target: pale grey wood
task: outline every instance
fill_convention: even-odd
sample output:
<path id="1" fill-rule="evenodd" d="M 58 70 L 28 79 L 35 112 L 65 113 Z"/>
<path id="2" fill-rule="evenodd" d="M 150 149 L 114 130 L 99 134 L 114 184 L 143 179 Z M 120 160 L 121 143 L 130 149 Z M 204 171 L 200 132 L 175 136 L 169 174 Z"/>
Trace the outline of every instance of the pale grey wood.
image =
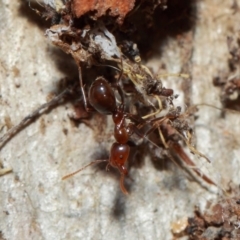
<path id="1" fill-rule="evenodd" d="M 98 149 L 109 148 L 114 139 L 107 136 L 102 144 L 96 142 L 92 130 L 82 124 L 77 128 L 71 125 L 68 115 L 71 105 L 58 107 L 39 119 L 17 135 L 2 149 L 0 158 L 5 167 L 13 167 L 13 173 L 0 177 L 0 228 L 5 239 L 147 239 L 172 239 L 171 230 L 171 223 L 193 214 L 194 205 L 200 206 L 203 210 L 207 202 L 216 199 L 221 191 L 215 188 L 204 189 L 198 183 L 191 181 L 186 173 L 176 167 L 171 171 L 159 171 L 153 167 L 150 159 L 145 159 L 144 167 L 130 170 L 134 181 L 130 196 L 123 196 L 120 191 L 118 181 L 106 173 L 90 168 L 66 181 L 61 181 L 61 177 L 92 161 L 92 148 Z M 61 71 L 58 66 L 59 54 L 44 36 L 45 28 L 37 18 L 19 1 L 0 0 L 0 32 L 1 36 L 0 49 L 0 80 L 1 100 L 0 123 L 2 127 L 1 135 L 6 132 L 6 122 L 15 125 L 24 117 L 40 105 L 46 102 L 48 94 L 54 91 L 60 78 L 64 77 L 67 71 Z M 228 53 L 226 42 L 226 35 L 239 31 L 239 14 L 233 14 L 231 7 L 233 1 L 203 0 L 197 2 L 198 16 L 196 29 L 193 35 L 189 34 L 189 49 L 181 49 L 175 39 L 169 39 L 163 49 L 162 56 L 151 60 L 147 63 L 157 74 L 161 63 L 166 63 L 168 73 L 178 73 L 187 57 L 192 79 L 189 92 L 181 92 L 181 86 L 186 79 L 170 78 L 165 81 L 166 86 L 171 87 L 179 94 L 178 103 L 184 107 L 184 98 L 189 97 L 193 103 L 207 102 L 220 107 L 219 90 L 212 85 L 212 78 L 220 71 L 228 71 L 227 62 Z M 195 124 L 197 148 L 212 160 L 212 164 L 207 163 L 204 159 L 196 159 L 197 165 L 223 187 L 230 181 L 239 184 L 240 151 L 239 146 L 239 116 L 228 112 L 225 118 L 220 118 L 220 112 L 216 109 L 201 107 L 200 116 Z M 63 129 L 68 129 L 68 135 L 63 134 Z M 191 55 L 184 57 L 184 52 Z M 111 126 L 106 132 L 111 133 Z"/>

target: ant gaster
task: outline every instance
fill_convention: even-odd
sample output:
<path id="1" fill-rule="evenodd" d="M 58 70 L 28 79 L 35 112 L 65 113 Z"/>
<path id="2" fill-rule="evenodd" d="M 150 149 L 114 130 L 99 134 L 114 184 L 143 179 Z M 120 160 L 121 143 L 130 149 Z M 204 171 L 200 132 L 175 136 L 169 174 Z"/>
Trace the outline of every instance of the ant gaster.
<path id="1" fill-rule="evenodd" d="M 89 90 L 88 95 L 88 100 L 92 107 L 100 113 L 106 115 L 112 115 L 113 121 L 115 125 L 114 131 L 114 135 L 116 142 L 113 143 L 110 152 L 110 156 L 108 160 L 96 160 L 92 162 L 83 168 L 80 169 L 75 172 L 64 177 L 63 180 L 81 171 L 85 168 L 93 164 L 100 162 L 108 161 L 107 170 L 109 165 L 118 169 L 121 175 L 120 180 L 120 186 L 123 193 L 126 194 L 128 193 L 124 186 L 124 178 L 128 173 L 127 169 L 125 165 L 128 159 L 130 148 L 127 143 L 131 134 L 132 134 L 131 123 L 127 126 L 125 120 L 128 116 L 128 118 L 132 117 L 124 111 L 124 105 L 123 94 L 120 87 L 118 82 L 117 84 L 117 88 L 122 100 L 121 104 L 117 105 L 114 91 L 107 81 L 102 77 L 98 77 L 92 84 Z"/>

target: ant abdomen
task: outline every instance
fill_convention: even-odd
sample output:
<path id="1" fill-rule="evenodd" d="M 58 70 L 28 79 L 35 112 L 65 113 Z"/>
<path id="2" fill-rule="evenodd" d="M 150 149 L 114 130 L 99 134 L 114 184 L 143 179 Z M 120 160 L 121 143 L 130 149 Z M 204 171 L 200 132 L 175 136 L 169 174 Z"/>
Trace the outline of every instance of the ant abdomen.
<path id="1" fill-rule="evenodd" d="M 100 113 L 105 115 L 109 115 L 114 114 L 112 113 L 116 111 L 116 102 L 115 95 L 113 90 L 107 81 L 102 77 L 98 77 L 92 84 L 89 90 L 89 91 L 88 95 L 90 104 Z"/>

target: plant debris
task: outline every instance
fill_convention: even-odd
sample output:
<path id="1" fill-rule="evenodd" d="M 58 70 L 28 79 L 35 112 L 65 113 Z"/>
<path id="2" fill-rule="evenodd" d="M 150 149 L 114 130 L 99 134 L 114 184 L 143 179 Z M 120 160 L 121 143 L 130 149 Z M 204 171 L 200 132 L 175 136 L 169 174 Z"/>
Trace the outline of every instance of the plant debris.
<path id="1" fill-rule="evenodd" d="M 232 37 L 227 37 L 227 44 L 230 56 L 228 60 L 229 72 L 230 73 L 222 73 L 217 76 L 213 79 L 213 84 L 216 86 L 221 88 L 221 93 L 220 98 L 223 105 L 225 107 L 237 110 L 239 111 L 240 109 L 240 66 L 240 40 L 239 36 L 230 36 Z"/>
<path id="2" fill-rule="evenodd" d="M 186 232 L 190 239 L 197 240 L 221 240 L 240 239 L 240 197 L 232 197 L 231 198 L 227 198 L 220 201 L 209 208 L 209 210 L 202 214 L 197 209 L 195 212 L 195 216 L 188 219 L 188 225 L 186 229 Z"/>
<path id="3" fill-rule="evenodd" d="M 72 11 L 75 17 L 79 18 L 85 14 L 91 12 L 92 12 L 91 15 L 95 20 L 103 16 L 108 13 L 109 15 L 113 17 L 117 17 L 117 21 L 118 23 L 122 23 L 126 15 L 133 9 L 135 2 L 135 0 L 99 0 L 95 1 L 91 0 L 73 0 L 71 4 Z"/>

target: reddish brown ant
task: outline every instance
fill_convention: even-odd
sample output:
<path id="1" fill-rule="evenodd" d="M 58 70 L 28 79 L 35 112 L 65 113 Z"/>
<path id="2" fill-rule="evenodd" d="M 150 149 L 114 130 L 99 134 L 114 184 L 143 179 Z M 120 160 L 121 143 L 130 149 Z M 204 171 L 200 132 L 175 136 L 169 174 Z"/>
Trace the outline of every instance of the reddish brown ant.
<path id="1" fill-rule="evenodd" d="M 107 81 L 102 77 L 98 77 L 92 84 L 89 90 L 88 94 L 88 98 L 90 103 L 92 107 L 100 113 L 106 115 L 112 115 L 113 121 L 115 125 L 114 131 L 114 135 L 116 142 L 113 143 L 110 152 L 110 156 L 108 160 L 96 160 L 92 162 L 83 168 L 62 178 L 65 179 L 81 171 L 85 168 L 96 163 L 101 162 L 108 162 L 107 169 L 109 165 L 118 169 L 121 175 L 120 180 L 120 186 L 123 193 L 127 195 L 127 191 L 124 186 L 124 179 L 128 172 L 126 166 L 125 166 L 129 156 L 130 148 L 127 143 L 132 132 L 131 123 L 126 126 L 125 118 L 131 118 L 131 115 L 124 111 L 124 102 L 123 93 L 117 82 L 117 88 L 119 93 L 121 97 L 121 103 L 118 107 L 114 91 Z M 87 105 L 86 101 L 84 105 Z M 83 98 L 86 99 L 86 96 Z"/>

